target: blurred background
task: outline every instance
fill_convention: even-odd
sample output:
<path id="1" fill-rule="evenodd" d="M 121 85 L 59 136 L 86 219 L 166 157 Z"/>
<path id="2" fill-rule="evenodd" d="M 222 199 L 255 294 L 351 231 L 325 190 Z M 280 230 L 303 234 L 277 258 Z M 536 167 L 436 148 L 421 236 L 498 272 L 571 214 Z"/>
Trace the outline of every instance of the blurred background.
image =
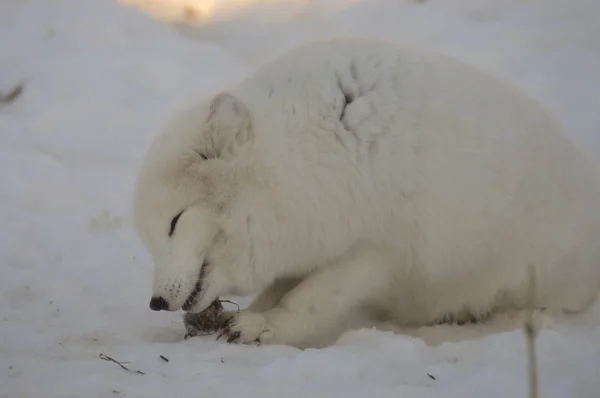
<path id="1" fill-rule="evenodd" d="M 526 397 L 527 386 L 523 336 L 517 321 L 501 320 L 486 326 L 427 328 L 395 334 L 366 329 L 346 334 L 336 346 L 320 351 L 299 351 L 286 347 L 240 347 L 218 344 L 211 338 L 182 341 L 181 314 L 152 313 L 148 308 L 152 277 L 152 261 L 131 230 L 130 210 L 133 182 L 146 145 L 175 104 L 246 75 L 268 58 L 309 40 L 344 35 L 368 35 L 446 53 L 505 78 L 540 101 L 563 122 L 569 134 L 600 158 L 600 0 L 0 0 L 0 343 L 0 397 L 194 397 L 200 396 L 270 397 L 354 397 Z M 600 363 L 600 329 L 592 318 L 579 318 L 565 326 L 560 319 L 543 319 L 547 329 L 539 336 L 541 398 L 595 398 L 600 390 L 597 373 Z M 103 352 L 144 371 L 146 376 L 133 375 L 97 358 Z M 169 364 L 157 358 L 159 354 L 169 357 Z"/>

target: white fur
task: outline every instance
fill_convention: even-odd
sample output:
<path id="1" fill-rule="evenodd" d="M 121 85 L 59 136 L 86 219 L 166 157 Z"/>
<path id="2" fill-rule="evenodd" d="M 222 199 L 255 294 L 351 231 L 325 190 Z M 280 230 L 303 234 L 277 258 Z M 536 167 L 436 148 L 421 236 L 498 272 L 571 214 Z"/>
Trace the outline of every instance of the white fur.
<path id="1" fill-rule="evenodd" d="M 444 56 L 420 52 L 369 39 L 336 39 L 305 45 L 267 63 L 253 75 L 221 94 L 198 100 L 177 112 L 152 144 L 140 173 L 135 196 L 135 227 L 156 261 L 154 295 L 166 298 L 170 310 L 180 309 L 196 283 L 202 262 L 207 261 L 201 292 L 192 312 L 200 312 L 220 295 L 261 293 L 250 308 L 236 315 L 229 333 L 239 332 L 236 341 L 303 345 L 311 339 L 345 323 L 347 315 L 356 309 L 407 325 L 424 325 L 447 319 L 457 320 L 481 317 L 491 311 L 524 306 L 528 297 L 528 266 L 534 266 L 537 286 L 536 307 L 579 312 L 595 297 L 600 281 L 600 181 L 595 164 L 574 146 L 556 123 L 538 104 L 514 88 L 470 66 Z M 184 210 L 172 237 L 167 236 L 172 217 Z M 344 110 L 345 97 L 351 101 Z"/>

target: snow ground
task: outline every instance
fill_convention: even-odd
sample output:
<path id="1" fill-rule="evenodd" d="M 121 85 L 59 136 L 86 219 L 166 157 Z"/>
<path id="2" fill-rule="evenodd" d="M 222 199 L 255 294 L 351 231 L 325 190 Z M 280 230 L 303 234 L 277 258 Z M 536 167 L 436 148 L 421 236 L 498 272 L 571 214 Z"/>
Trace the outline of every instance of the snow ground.
<path id="1" fill-rule="evenodd" d="M 147 13 L 111 0 L 4 0 L 0 1 L 0 93 L 8 92 L 17 82 L 24 82 L 24 91 L 13 103 L 0 105 L 0 218 L 3 227 L 0 243 L 0 397 L 262 397 L 525 397 L 527 392 L 525 344 L 518 317 L 500 317 L 489 324 L 467 327 L 442 326 L 398 333 L 363 329 L 346 333 L 330 348 L 303 351 L 277 346 L 252 347 L 232 346 L 205 337 L 182 341 L 183 331 L 179 314 L 152 313 L 147 309 L 152 269 L 150 259 L 131 231 L 129 213 L 132 182 L 147 140 L 175 102 L 243 75 L 266 57 L 307 39 L 338 34 L 369 34 L 448 52 L 512 80 L 552 109 L 581 143 L 600 156 L 600 25 L 596 24 L 600 6 L 598 0 L 434 0 L 424 1 L 375 0 L 335 1 L 336 13 L 311 1 L 305 13 L 282 3 L 250 13 L 236 10 L 234 0 L 215 2 L 213 12 L 196 26 L 173 26 L 152 18 Z M 571 318 L 543 317 L 545 328 L 537 340 L 542 398 L 591 398 L 600 396 L 600 309 L 598 304 L 590 313 Z M 135 375 L 97 357 L 101 352 L 146 373 Z"/>

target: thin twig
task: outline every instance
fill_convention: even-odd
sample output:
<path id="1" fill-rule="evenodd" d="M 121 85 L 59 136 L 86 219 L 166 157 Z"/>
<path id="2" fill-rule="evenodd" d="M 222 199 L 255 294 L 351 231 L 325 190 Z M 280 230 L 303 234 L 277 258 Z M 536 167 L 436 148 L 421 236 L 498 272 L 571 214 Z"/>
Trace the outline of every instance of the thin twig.
<path id="1" fill-rule="evenodd" d="M 159 355 L 159 358 L 166 362 L 170 362 L 168 361 L 170 360 L 163 355 Z"/>
<path id="2" fill-rule="evenodd" d="M 123 365 L 123 362 L 120 362 L 106 355 L 101 353 L 100 355 L 99 353 L 99 358 L 103 360 L 115 363 L 121 367 L 123 369 L 129 372 L 138 374 L 143 375 L 145 375 L 145 373 L 141 371 L 137 370 L 133 370 Z"/>
<path id="3" fill-rule="evenodd" d="M 529 266 L 529 299 L 524 329 L 526 336 L 528 355 L 529 392 L 529 398 L 538 398 L 538 381 L 537 366 L 535 342 L 537 335 L 537 331 L 534 324 L 534 314 L 536 291 L 535 275 L 533 266 Z"/>
<path id="4" fill-rule="evenodd" d="M 229 303 L 235 305 L 237 308 L 237 312 L 241 311 L 240 310 L 240 308 L 239 304 L 236 303 L 232 301 L 228 300 L 223 300 L 219 299 L 219 302 L 224 303 Z"/>
<path id="5" fill-rule="evenodd" d="M 0 93 L 0 103 L 4 103 L 6 104 L 10 103 L 14 101 L 20 96 L 22 92 L 24 87 L 24 83 L 18 83 L 12 90 L 5 94 L 4 93 Z"/>

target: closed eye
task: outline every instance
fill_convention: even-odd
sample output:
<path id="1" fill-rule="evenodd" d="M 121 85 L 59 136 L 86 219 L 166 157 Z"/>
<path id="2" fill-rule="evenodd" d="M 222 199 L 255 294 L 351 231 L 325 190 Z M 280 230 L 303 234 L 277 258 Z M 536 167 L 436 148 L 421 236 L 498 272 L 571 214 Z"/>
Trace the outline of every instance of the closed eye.
<path id="1" fill-rule="evenodd" d="M 182 211 L 174 217 L 171 221 L 169 235 L 170 238 L 172 236 L 174 232 L 178 221 L 183 212 L 184 211 Z"/>

